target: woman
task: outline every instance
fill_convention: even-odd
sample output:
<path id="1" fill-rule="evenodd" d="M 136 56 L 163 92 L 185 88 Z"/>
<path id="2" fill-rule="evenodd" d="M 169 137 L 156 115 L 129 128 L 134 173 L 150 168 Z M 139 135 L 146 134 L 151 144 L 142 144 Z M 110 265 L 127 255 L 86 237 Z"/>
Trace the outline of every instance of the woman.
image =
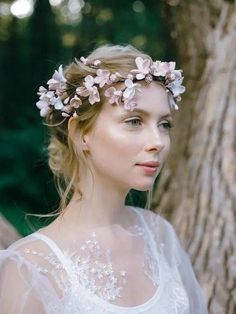
<path id="1" fill-rule="evenodd" d="M 54 73 L 53 78 L 48 81 L 48 88 L 40 87 L 38 106 L 41 116 L 45 118 L 51 132 L 49 147 L 49 165 L 58 181 L 61 200 L 60 211 L 57 218 L 49 225 L 14 243 L 0 254 L 0 313 L 118 313 L 169 314 L 206 313 L 203 298 L 189 259 L 182 247 L 171 224 L 159 215 L 147 210 L 125 205 L 125 198 L 130 190 L 149 191 L 149 197 L 154 183 L 168 155 L 170 147 L 170 129 L 172 125 L 172 110 L 178 109 L 177 102 L 181 99 L 180 94 L 184 92 L 182 70 L 176 70 L 174 62 L 153 62 L 151 58 L 130 46 L 104 46 L 97 49 L 86 58 L 82 57 L 63 70 L 62 66 Z"/>

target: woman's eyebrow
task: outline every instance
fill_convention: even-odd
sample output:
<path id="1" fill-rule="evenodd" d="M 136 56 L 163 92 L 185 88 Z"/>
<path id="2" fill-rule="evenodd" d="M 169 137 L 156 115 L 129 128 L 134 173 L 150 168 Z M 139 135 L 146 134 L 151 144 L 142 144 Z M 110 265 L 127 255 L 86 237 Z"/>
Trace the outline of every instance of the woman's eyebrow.
<path id="1" fill-rule="evenodd" d="M 142 109 L 137 108 L 132 111 L 125 112 L 124 115 L 125 117 L 127 114 L 136 113 L 141 113 L 146 116 L 150 116 L 151 114 L 148 112 Z M 161 119 L 166 118 L 171 118 L 172 120 L 172 117 L 170 113 L 165 113 L 167 114 L 162 114 L 160 117 Z"/>

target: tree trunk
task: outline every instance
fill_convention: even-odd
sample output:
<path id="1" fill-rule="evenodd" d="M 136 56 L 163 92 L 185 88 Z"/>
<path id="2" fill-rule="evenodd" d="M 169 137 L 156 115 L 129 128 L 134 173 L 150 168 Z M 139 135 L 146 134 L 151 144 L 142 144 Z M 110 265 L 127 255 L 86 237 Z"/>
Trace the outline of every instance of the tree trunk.
<path id="1" fill-rule="evenodd" d="M 17 240 L 21 238 L 21 237 L 13 226 L 0 214 L 0 249 L 4 249 Z"/>
<path id="2" fill-rule="evenodd" d="M 173 141 L 172 152 L 161 177 L 153 200 L 153 209 L 171 220 L 190 256 L 208 306 L 209 313 L 220 314 L 231 314 L 236 313 L 236 164 L 236 5 L 234 1 L 212 0 L 207 1 L 201 0 L 190 1 L 166 0 L 165 13 L 170 26 L 171 35 L 175 39 L 180 60 L 184 69 L 185 83 L 187 90 L 180 109 L 175 116 L 176 123 L 173 133 Z"/>

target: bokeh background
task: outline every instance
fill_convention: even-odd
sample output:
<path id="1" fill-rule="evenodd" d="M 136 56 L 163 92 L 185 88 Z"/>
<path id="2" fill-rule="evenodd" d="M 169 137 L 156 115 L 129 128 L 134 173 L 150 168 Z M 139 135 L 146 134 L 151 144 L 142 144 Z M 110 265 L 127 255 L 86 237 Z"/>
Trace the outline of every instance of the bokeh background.
<path id="1" fill-rule="evenodd" d="M 161 7 L 161 2 L 153 0 L 143 1 L 121 0 L 117 1 L 101 0 L 84 1 L 80 0 L 19 0 L 15 1 L 0 1 L 0 102 L 1 106 L 0 121 L 1 142 L 0 155 L 1 168 L 0 187 L 0 211 L 17 229 L 22 235 L 26 235 L 32 231 L 25 217 L 25 213 L 45 214 L 57 208 L 58 200 L 52 176 L 47 165 L 47 156 L 45 148 L 47 144 L 47 131 L 35 105 L 37 98 L 36 94 L 39 86 L 46 83 L 59 64 L 68 64 L 75 57 L 85 56 L 96 47 L 102 44 L 130 44 L 145 51 L 157 59 L 175 59 L 175 52 L 170 47 L 169 33 L 164 23 L 164 13 Z M 28 217 L 31 222 L 39 226 L 46 221 Z M 133 196 L 140 202 L 145 201 L 143 197 L 133 191 Z"/>

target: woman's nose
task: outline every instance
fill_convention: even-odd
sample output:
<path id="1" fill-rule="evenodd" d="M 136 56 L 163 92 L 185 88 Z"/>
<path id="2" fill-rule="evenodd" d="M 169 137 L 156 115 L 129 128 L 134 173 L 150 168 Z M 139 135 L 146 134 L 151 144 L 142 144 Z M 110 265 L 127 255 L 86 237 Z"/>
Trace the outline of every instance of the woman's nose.
<path id="1" fill-rule="evenodd" d="M 148 139 L 145 146 L 145 150 L 147 151 L 154 150 L 158 152 L 159 152 L 165 147 L 163 139 L 160 133 L 156 130 L 157 131 L 151 132 L 147 135 L 148 137 Z"/>

